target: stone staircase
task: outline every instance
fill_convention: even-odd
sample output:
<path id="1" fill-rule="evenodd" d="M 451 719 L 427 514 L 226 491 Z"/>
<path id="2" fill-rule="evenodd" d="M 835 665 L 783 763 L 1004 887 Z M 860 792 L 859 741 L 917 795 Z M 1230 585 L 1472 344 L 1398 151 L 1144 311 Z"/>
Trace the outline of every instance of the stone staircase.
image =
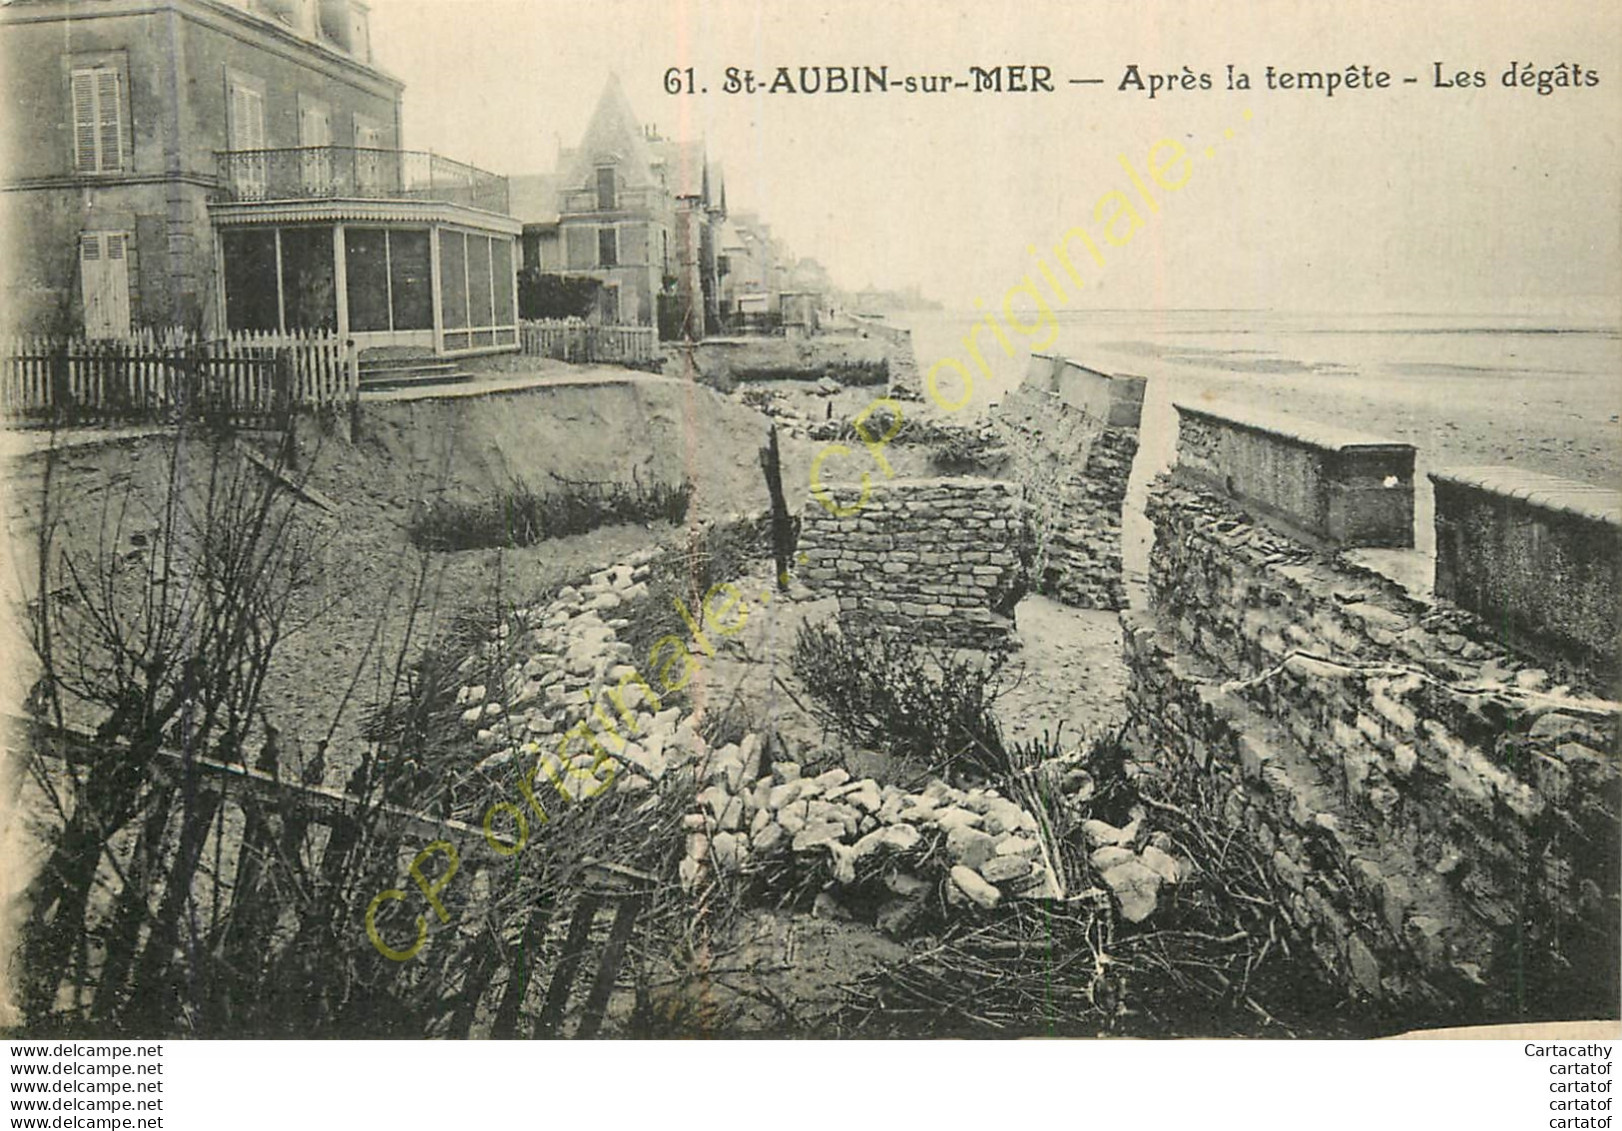
<path id="1" fill-rule="evenodd" d="M 407 351 L 382 348 L 363 351 L 358 362 L 360 391 L 366 393 L 462 383 L 471 380 L 471 375 L 460 370 L 455 361 L 443 359 L 422 351 Z"/>

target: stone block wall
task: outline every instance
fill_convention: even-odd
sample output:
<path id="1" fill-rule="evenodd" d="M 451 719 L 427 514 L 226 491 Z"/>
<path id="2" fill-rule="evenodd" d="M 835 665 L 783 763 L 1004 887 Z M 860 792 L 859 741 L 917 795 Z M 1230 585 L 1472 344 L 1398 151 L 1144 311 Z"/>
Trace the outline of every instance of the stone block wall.
<path id="1" fill-rule="evenodd" d="M 1011 474 L 1023 487 L 1031 507 L 1035 542 L 1032 587 L 1068 604 L 1081 608 L 1118 609 L 1126 606 L 1121 557 L 1121 516 L 1137 442 L 1144 387 L 1143 378 L 1107 376 L 1052 355 L 1033 354 L 1025 382 L 1005 396 L 991 418 L 1012 456 Z"/>
<path id="2" fill-rule="evenodd" d="M 1021 547 L 1027 534 L 1018 486 L 1002 481 L 968 478 L 877 481 L 863 504 L 842 508 L 852 513 L 837 515 L 812 497 L 804 507 L 798 549 L 805 559 L 798 573 L 815 593 L 838 596 L 842 619 L 877 625 L 932 642 L 977 647 L 1005 645 L 1012 629 L 1011 610 L 1026 587 Z M 855 489 L 835 492 L 838 498 L 854 497 Z"/>
<path id="3" fill-rule="evenodd" d="M 1506 647 L 1497 625 L 1446 601 L 1420 600 L 1383 575 L 1350 563 L 1332 547 L 1305 541 L 1200 483 L 1168 477 L 1152 486 L 1147 509 L 1156 534 L 1150 559 L 1148 608 L 1123 616 L 1135 746 L 1166 793 L 1237 829 L 1264 860 L 1277 896 L 1321 963 L 1353 994 L 1412 1023 L 1615 1016 L 1618 997 L 1622 710 L 1581 663 L 1543 664 Z"/>
<path id="4" fill-rule="evenodd" d="M 1520 645 L 1543 655 L 1576 655 L 1607 679 L 1614 695 L 1622 679 L 1617 618 L 1622 605 L 1622 493 L 1518 469 L 1472 468 L 1433 473 L 1437 530 L 1436 593 L 1492 621 Z"/>

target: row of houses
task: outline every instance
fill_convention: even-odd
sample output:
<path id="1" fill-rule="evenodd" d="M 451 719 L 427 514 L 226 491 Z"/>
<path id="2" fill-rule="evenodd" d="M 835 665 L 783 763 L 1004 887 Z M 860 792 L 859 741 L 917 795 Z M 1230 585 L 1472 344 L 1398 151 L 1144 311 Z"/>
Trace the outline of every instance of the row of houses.
<path id="1" fill-rule="evenodd" d="M 366 351 L 457 356 L 519 347 L 520 271 L 582 281 L 594 288 L 589 316 L 607 324 L 660 325 L 667 336 L 701 336 L 744 310 L 774 308 L 790 284 L 787 251 L 753 217 L 728 216 L 724 185 L 702 142 L 671 142 L 637 124 L 617 79 L 611 79 L 581 142 L 549 176 L 511 179 L 434 153 L 403 148 L 402 83 L 373 59 L 368 6 L 361 0 L 12 0 L 0 4 L 0 51 L 9 106 L 0 212 L 6 244 L 0 264 L 4 309 L 14 331 L 120 338 L 144 327 L 180 327 L 201 334 L 331 331 Z"/>
<path id="2" fill-rule="evenodd" d="M 556 172 L 510 177 L 514 213 L 523 223 L 523 263 L 541 275 L 598 282 L 589 313 L 603 321 L 659 326 L 663 338 L 695 338 L 741 325 L 783 320 L 786 293 L 789 321 L 804 319 L 801 309 L 820 307 L 833 292 L 827 273 L 814 259 L 798 259 L 756 214 L 729 211 L 722 165 L 712 159 L 703 140 L 679 141 L 662 137 L 656 127 L 639 122 L 616 75 L 609 78 L 578 146 L 560 151 Z"/>

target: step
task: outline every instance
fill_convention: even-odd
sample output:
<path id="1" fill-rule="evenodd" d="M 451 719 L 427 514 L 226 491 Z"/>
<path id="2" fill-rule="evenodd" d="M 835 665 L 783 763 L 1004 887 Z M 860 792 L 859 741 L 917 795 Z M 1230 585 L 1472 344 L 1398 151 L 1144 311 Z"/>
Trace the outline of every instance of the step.
<path id="1" fill-rule="evenodd" d="M 394 390 L 464 383 L 472 380 L 472 374 L 459 371 L 442 372 L 437 370 L 429 373 L 413 371 L 398 371 L 373 377 L 363 374 L 360 381 L 360 391 L 365 392 Z"/>
<path id="2" fill-rule="evenodd" d="M 455 370 L 456 362 L 426 358 L 402 358 L 369 359 L 360 361 L 358 368 L 363 379 L 368 375 L 401 372 L 450 372 Z"/>

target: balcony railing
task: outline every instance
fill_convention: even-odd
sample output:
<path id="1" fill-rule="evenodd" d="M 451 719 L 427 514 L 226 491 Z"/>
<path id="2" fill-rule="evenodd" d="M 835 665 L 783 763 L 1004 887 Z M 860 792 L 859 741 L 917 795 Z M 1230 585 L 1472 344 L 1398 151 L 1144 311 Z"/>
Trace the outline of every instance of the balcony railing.
<path id="1" fill-rule="evenodd" d="M 644 212 L 660 207 L 661 199 L 659 191 L 650 188 L 618 189 L 609 208 L 601 207 L 605 202 L 594 189 L 565 189 L 560 196 L 560 213 L 566 215 L 615 212 Z"/>
<path id="2" fill-rule="evenodd" d="M 219 151 L 220 180 L 235 202 L 307 199 L 385 199 L 430 201 L 457 204 L 507 215 L 509 206 L 507 178 L 425 151 L 330 146 Z"/>

